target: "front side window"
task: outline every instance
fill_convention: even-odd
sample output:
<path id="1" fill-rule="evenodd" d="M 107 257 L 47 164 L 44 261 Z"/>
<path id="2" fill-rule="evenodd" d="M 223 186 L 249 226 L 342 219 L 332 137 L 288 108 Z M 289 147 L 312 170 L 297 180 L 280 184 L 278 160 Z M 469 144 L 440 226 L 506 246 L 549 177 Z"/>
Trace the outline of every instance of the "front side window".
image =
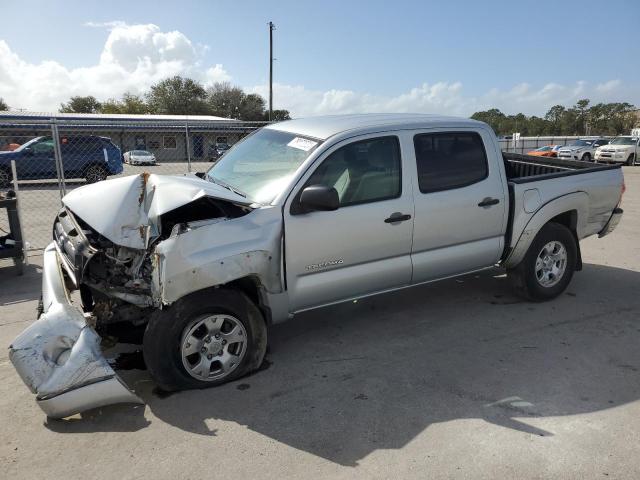
<path id="1" fill-rule="evenodd" d="M 399 197 L 401 190 L 401 161 L 398 137 L 382 137 L 352 143 L 340 148 L 327 157 L 310 178 L 305 185 L 322 185 L 336 188 L 340 201 L 340 207 L 383 200 Z"/>
<path id="2" fill-rule="evenodd" d="M 480 181 L 487 177 L 488 173 L 487 159 L 483 143 L 479 134 L 474 132 L 454 132 L 450 133 L 417 134 L 414 138 L 414 143 L 417 166 L 419 188 L 422 193 L 432 192 L 463 187 Z"/>
<path id="3" fill-rule="evenodd" d="M 53 155 L 54 150 L 53 139 L 49 137 L 46 137 L 34 143 L 31 148 L 34 153 L 39 154 L 48 154 Z"/>

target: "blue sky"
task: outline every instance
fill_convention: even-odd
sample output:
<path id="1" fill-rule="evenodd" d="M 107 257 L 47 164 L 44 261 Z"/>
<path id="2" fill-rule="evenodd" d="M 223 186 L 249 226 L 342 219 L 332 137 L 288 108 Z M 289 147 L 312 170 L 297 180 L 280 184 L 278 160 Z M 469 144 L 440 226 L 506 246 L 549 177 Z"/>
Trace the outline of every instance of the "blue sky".
<path id="1" fill-rule="evenodd" d="M 143 92 L 153 79 L 181 71 L 206 83 L 224 79 L 264 95 L 268 76 L 268 20 L 275 22 L 275 55 L 276 107 L 289 108 L 299 115 L 348 111 L 399 110 L 466 114 L 495 105 L 510 113 L 542 114 L 553 103 L 569 103 L 586 96 L 597 101 L 627 101 L 640 105 L 640 63 L 633 57 L 640 16 L 640 0 L 583 1 L 366 1 L 139 1 L 54 1 L 4 0 L 3 9 L 3 27 L 0 33 L 0 95 L 12 106 L 30 109 L 52 109 L 64 95 L 86 92 L 100 97 L 121 95 L 122 89 Z M 39 92 L 45 82 L 55 91 Z"/>

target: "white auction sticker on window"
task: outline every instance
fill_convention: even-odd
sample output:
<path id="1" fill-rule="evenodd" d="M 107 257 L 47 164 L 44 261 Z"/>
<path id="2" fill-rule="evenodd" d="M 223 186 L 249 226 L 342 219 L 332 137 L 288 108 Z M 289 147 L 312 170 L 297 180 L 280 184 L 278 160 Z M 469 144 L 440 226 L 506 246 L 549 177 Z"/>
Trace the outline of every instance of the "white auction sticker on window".
<path id="1" fill-rule="evenodd" d="M 290 141 L 287 145 L 291 147 L 299 149 L 304 151 L 308 151 L 317 145 L 318 142 L 299 137 L 297 137 Z"/>

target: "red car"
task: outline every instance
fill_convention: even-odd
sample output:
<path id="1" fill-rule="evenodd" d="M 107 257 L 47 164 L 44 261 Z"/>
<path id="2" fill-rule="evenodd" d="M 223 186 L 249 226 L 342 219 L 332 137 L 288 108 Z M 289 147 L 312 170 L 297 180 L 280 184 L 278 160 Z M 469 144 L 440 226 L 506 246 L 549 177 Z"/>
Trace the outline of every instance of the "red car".
<path id="1" fill-rule="evenodd" d="M 20 146 L 20 144 L 14 143 L 9 143 L 0 147 L 0 151 L 13 151 L 16 149 Z"/>
<path id="2" fill-rule="evenodd" d="M 557 157 L 557 152 L 563 145 L 546 145 L 548 146 L 541 147 L 535 150 L 527 152 L 527 155 L 533 156 L 552 157 Z"/>

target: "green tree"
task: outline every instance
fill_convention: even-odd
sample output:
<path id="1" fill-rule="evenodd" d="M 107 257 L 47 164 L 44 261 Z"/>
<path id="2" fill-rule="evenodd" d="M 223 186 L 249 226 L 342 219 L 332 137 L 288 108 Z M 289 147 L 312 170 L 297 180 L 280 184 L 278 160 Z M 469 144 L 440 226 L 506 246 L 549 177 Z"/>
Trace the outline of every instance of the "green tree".
<path id="1" fill-rule="evenodd" d="M 277 109 L 272 111 L 272 115 L 271 120 L 276 122 L 281 121 L 290 120 L 291 118 L 289 110 Z M 268 120 L 268 112 L 266 112 L 264 118 L 264 120 Z"/>
<path id="2" fill-rule="evenodd" d="M 588 106 L 591 100 L 587 99 L 582 99 L 577 101 L 574 107 L 576 114 L 576 130 L 578 135 L 582 135 L 586 133 L 588 121 L 589 121 L 589 110 Z"/>
<path id="3" fill-rule="evenodd" d="M 549 109 L 544 118 L 549 124 L 549 134 L 553 135 L 557 135 L 561 134 L 562 122 L 563 117 L 566 111 L 565 107 L 561 105 L 555 105 Z"/>
<path id="4" fill-rule="evenodd" d="M 145 101 L 143 97 L 129 93 L 125 93 L 121 100 L 110 99 L 102 103 L 100 113 L 140 114 L 145 114 L 152 113 L 149 106 Z"/>
<path id="5" fill-rule="evenodd" d="M 97 113 L 100 111 L 101 105 L 99 101 L 93 96 L 72 96 L 67 104 L 62 103 L 59 111 L 62 113 Z"/>
<path id="6" fill-rule="evenodd" d="M 0 98 L 0 111 L 4 111 L 9 110 L 9 107 L 5 102 L 3 98 Z"/>
<path id="7" fill-rule="evenodd" d="M 498 109 L 494 108 L 486 111 L 475 112 L 471 117 L 472 119 L 484 122 L 491 126 L 491 127 L 497 134 L 502 135 L 509 133 L 513 133 L 506 130 L 508 126 L 506 121 L 507 117 Z"/>
<path id="8" fill-rule="evenodd" d="M 162 114 L 199 115 L 210 114 L 210 109 L 206 101 L 207 95 L 203 86 L 198 82 L 188 78 L 184 78 L 180 76 L 174 76 L 174 77 L 163 80 L 152 86 L 147 96 L 147 103 L 151 111 L 155 113 Z"/>
<path id="9" fill-rule="evenodd" d="M 228 82 L 217 82 L 207 90 L 207 100 L 213 114 L 219 116 L 227 118 L 233 118 L 248 121 L 264 120 L 264 115 L 266 102 L 259 94 L 246 94 L 241 88 L 232 85 Z"/>
<path id="10" fill-rule="evenodd" d="M 635 112 L 635 108 L 633 105 L 626 102 L 616 103 L 609 104 L 611 109 L 611 118 L 609 124 L 610 132 L 615 135 L 628 134 L 635 125 L 637 118 Z"/>
<path id="11" fill-rule="evenodd" d="M 207 100 L 213 115 L 228 118 L 239 118 L 241 114 L 242 103 L 246 95 L 239 87 L 233 86 L 228 82 L 217 82 L 207 90 Z"/>
<path id="12" fill-rule="evenodd" d="M 257 94 L 246 94 L 241 103 L 239 119 L 247 121 L 258 121 L 264 119 L 266 101 L 259 95 Z"/>

